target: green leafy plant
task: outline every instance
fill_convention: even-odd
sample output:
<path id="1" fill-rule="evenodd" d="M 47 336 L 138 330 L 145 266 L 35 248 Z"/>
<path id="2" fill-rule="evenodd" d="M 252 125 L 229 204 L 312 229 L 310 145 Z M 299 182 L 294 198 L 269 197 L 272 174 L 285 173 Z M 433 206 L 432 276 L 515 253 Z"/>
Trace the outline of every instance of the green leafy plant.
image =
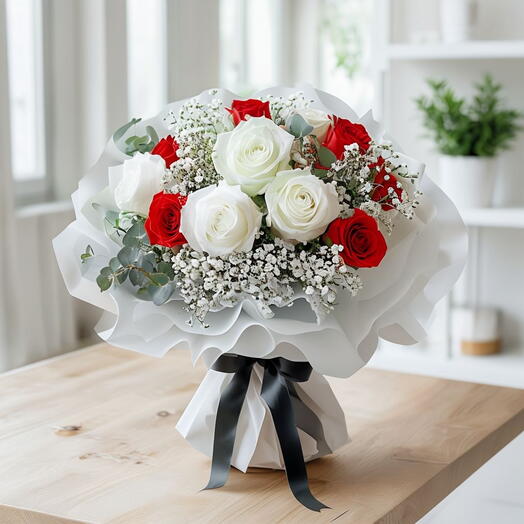
<path id="1" fill-rule="evenodd" d="M 121 151 L 130 156 L 137 152 L 143 153 L 151 151 L 159 141 L 158 135 L 152 126 L 146 126 L 145 130 L 147 134 L 142 136 L 132 135 L 124 140 L 124 136 L 130 128 L 137 124 L 142 120 L 139 118 L 133 118 L 132 120 L 117 130 L 113 135 L 113 141 Z"/>
<path id="2" fill-rule="evenodd" d="M 423 113 L 423 124 L 429 132 L 429 136 L 433 138 L 440 153 L 453 156 L 469 156 L 492 157 L 501 151 L 509 148 L 511 143 L 521 128 L 518 121 L 522 115 L 518 111 L 504 108 L 500 93 L 502 85 L 495 82 L 490 75 L 485 75 L 482 81 L 476 84 L 474 96 L 470 102 L 458 96 L 446 81 L 430 79 L 426 81 L 433 92 L 431 97 L 422 96 L 416 99 L 417 108 Z"/>
<path id="3" fill-rule="evenodd" d="M 331 46 L 335 61 L 335 68 L 343 71 L 348 78 L 352 79 L 362 70 L 363 66 L 366 45 L 365 28 L 368 27 L 372 12 L 371 3 L 365 0 L 346 0 L 342 2 L 338 0 L 325 0 L 322 5 L 323 15 L 321 19 L 321 29 Z"/>
<path id="4" fill-rule="evenodd" d="M 105 291 L 113 285 L 122 284 L 128 279 L 136 289 L 137 298 L 153 301 L 157 306 L 167 302 L 175 291 L 174 272 L 171 264 L 163 260 L 161 252 L 155 246 L 151 246 L 147 237 L 142 220 L 138 220 L 126 231 L 122 230 L 116 222 L 113 227 L 123 232 L 122 246 L 117 255 L 109 260 L 109 264 L 101 269 L 96 281 L 101 291 Z M 89 245 L 85 252 L 81 256 L 82 262 L 92 256 L 93 251 Z"/>

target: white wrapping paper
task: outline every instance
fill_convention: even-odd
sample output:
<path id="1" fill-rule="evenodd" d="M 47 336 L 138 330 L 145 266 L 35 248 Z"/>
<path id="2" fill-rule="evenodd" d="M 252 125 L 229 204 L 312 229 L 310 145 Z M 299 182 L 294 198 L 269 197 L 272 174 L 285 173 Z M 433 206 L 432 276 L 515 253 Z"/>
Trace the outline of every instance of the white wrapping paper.
<path id="1" fill-rule="evenodd" d="M 108 186 L 114 186 L 121 175 L 118 167 L 126 158 L 110 140 L 98 162 L 81 181 L 73 197 L 76 219 L 54 241 L 55 253 L 69 292 L 76 297 L 99 307 L 105 311 L 96 329 L 101 338 L 113 345 L 158 357 L 175 347 L 189 347 L 194 361 L 202 357 L 208 366 L 220 355 L 227 352 L 260 358 L 283 357 L 292 360 L 309 361 L 316 372 L 308 382 L 297 387 L 317 405 L 311 407 L 322 420 L 326 438 L 334 450 L 348 440 L 341 410 L 322 375 L 348 377 L 365 365 L 376 349 L 379 337 L 400 344 L 413 344 L 423 339 L 434 306 L 450 289 L 464 267 L 467 245 L 465 228 L 455 207 L 440 189 L 426 176 L 419 186 L 424 193 L 413 221 L 399 218 L 391 236 L 387 237 L 388 251 L 379 267 L 358 270 L 365 286 L 356 298 L 343 290 L 339 294 L 335 311 L 322 320 L 317 319 L 300 293 L 291 307 L 276 309 L 274 318 L 262 319 L 253 303 L 247 300 L 233 307 L 209 314 L 206 320 L 211 327 L 205 328 L 196 322 L 191 328 L 186 322 L 188 317 L 178 297 L 161 306 L 137 299 L 126 283 L 101 293 L 95 281 L 99 271 L 119 251 L 119 246 L 105 235 L 102 217 L 92 204 L 101 203 L 106 208 L 114 206 Z M 233 464 L 244 471 L 248 464 L 269 467 L 283 467 L 268 411 L 259 397 L 260 375 L 254 374 L 241 416 Z M 179 422 L 178 429 L 197 449 L 210 455 L 213 438 L 214 416 L 220 391 L 230 379 L 231 375 L 210 371 Z M 361 119 L 342 101 L 326 93 L 308 87 L 301 90 L 315 102 L 311 106 L 365 124 L 370 135 L 377 141 L 387 138 L 380 126 L 367 114 Z M 169 105 L 158 117 L 138 123 L 138 133 L 144 131 L 146 125 L 152 125 L 161 137 L 169 133 L 162 119 L 170 110 L 176 112 L 184 101 Z M 222 90 L 212 97 L 207 90 L 198 97 L 205 103 L 219 95 L 227 106 L 237 96 Z M 306 459 L 316 454 L 315 441 L 301 433 Z M 296 92 L 297 88 L 273 88 L 257 94 L 287 95 Z M 89 243 L 96 255 L 85 264 L 80 264 L 80 255 Z M 403 156 L 411 171 L 423 172 L 424 165 Z"/>
<path id="2" fill-rule="evenodd" d="M 256 365 L 253 372 L 239 420 L 231 464 L 245 472 L 248 466 L 284 469 L 283 461 L 269 409 L 260 396 L 263 372 L 261 367 Z M 221 393 L 230 381 L 233 375 L 209 370 L 206 376 L 177 424 L 178 431 L 197 449 L 210 457 L 213 449 L 213 438 L 218 405 Z M 322 425 L 328 447 L 334 451 L 349 441 L 344 414 L 328 383 L 323 376 L 314 372 L 306 383 L 295 383 L 295 387 L 300 398 L 318 417 Z M 305 461 L 322 455 L 317 448 L 316 441 L 298 428 Z"/>

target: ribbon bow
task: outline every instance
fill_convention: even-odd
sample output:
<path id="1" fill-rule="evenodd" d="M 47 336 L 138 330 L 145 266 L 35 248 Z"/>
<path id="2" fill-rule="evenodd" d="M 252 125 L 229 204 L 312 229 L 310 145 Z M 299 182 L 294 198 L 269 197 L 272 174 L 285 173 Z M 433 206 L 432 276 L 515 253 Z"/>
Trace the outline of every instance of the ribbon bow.
<path id="1" fill-rule="evenodd" d="M 223 486 L 228 478 L 238 422 L 249 384 L 253 367 L 257 363 L 264 368 L 261 396 L 269 407 L 274 423 L 282 453 L 289 486 L 295 498 L 307 508 L 317 511 L 328 507 L 316 499 L 311 493 L 309 488 L 306 468 L 297 427 L 316 439 L 319 455 L 332 452 L 325 440 L 321 423 L 313 411 L 303 403 L 296 393 L 294 382 L 304 382 L 309 379 L 312 369 L 308 362 L 295 362 L 282 358 L 260 359 L 228 354 L 224 354 L 216 360 L 211 369 L 225 373 L 234 373 L 233 378 L 221 394 L 216 418 L 210 479 L 205 489 L 211 489 Z"/>

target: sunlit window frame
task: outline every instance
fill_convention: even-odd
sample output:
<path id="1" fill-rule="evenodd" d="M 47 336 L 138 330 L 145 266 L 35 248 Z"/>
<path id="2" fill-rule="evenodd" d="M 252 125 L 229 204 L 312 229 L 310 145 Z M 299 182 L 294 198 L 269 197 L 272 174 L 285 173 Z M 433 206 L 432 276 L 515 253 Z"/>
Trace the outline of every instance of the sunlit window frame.
<path id="1" fill-rule="evenodd" d="M 23 205 L 43 201 L 49 198 L 51 191 L 51 185 L 49 169 L 49 156 L 47 144 L 48 126 L 47 110 L 49 105 L 48 94 L 47 70 L 49 62 L 48 58 L 47 31 L 49 24 L 46 8 L 50 0 L 42 0 L 36 3 L 36 21 L 35 25 L 36 39 L 41 43 L 37 52 L 40 56 L 36 59 L 36 78 L 35 93 L 37 110 L 36 114 L 37 120 L 36 124 L 38 133 L 41 138 L 34 144 L 30 144 L 29 147 L 37 147 L 38 164 L 41 170 L 41 175 L 33 178 L 14 179 L 15 196 L 18 205 Z"/>

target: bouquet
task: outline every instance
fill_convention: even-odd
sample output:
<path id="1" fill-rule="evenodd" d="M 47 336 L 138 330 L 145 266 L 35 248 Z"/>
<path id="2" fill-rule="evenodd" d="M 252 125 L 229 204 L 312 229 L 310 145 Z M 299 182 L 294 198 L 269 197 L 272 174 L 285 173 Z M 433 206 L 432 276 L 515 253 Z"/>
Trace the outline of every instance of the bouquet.
<path id="1" fill-rule="evenodd" d="M 348 106 L 326 93 L 312 89 L 275 88 L 245 100 L 217 88 L 169 106 L 160 116 L 144 123 L 136 118 L 115 132 L 98 163 L 81 182 L 73 197 L 77 219 L 54 240 L 56 255 L 70 293 L 107 311 L 96 328 L 101 337 L 114 345 L 158 356 L 179 345 L 189 347 L 195 360 L 201 357 L 210 369 L 176 427 L 198 449 L 212 457 L 210 488 L 224 485 L 231 464 L 244 471 L 250 466 L 285 469 L 293 495 L 313 511 L 326 507 L 309 492 L 305 461 L 333 452 L 348 441 L 344 415 L 323 375 L 349 376 L 365 364 L 377 347 L 378 337 L 407 345 L 421 339 L 435 302 L 447 292 L 460 273 L 465 259 L 464 228 L 452 203 L 423 174 L 424 166 L 401 153 L 369 114 L 359 119 Z"/>

